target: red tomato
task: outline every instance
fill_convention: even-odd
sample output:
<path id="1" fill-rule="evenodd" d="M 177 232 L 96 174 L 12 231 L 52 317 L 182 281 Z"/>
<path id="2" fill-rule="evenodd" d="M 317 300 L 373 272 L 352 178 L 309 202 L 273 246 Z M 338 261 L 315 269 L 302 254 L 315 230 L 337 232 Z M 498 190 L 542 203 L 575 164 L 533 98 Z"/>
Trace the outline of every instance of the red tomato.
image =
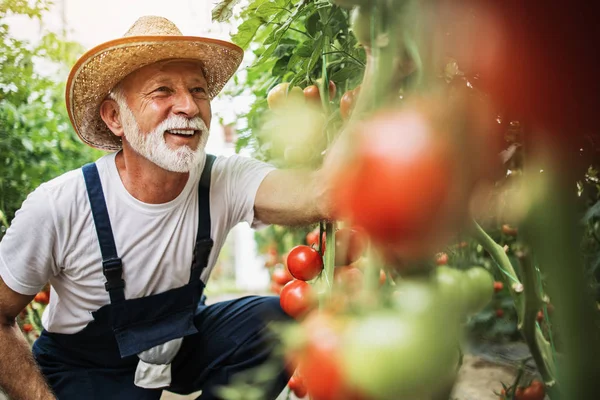
<path id="1" fill-rule="evenodd" d="M 311 399 L 316 400 L 358 400 L 362 398 L 351 386 L 346 380 L 342 372 L 341 359 L 341 336 L 342 326 L 332 316 L 322 313 L 313 313 L 302 323 L 307 335 L 307 343 L 299 358 L 299 370 Z"/>
<path id="2" fill-rule="evenodd" d="M 313 279 L 323 270 L 323 260 L 319 252 L 311 247 L 303 245 L 300 245 L 293 248 L 288 255 L 287 260 L 287 267 L 292 276 L 298 279 L 306 281 Z"/>
<path id="3" fill-rule="evenodd" d="M 518 390 L 515 393 L 515 400 L 543 400 L 545 397 L 545 387 L 543 383 L 539 381 L 533 380 L 528 387 L 516 389 Z"/>
<path id="4" fill-rule="evenodd" d="M 502 318 L 504 315 L 504 310 L 502 309 L 497 309 L 495 313 L 497 318 Z"/>
<path id="5" fill-rule="evenodd" d="M 306 87 L 303 91 L 305 99 L 308 102 L 315 103 L 313 104 L 320 105 L 321 101 L 319 89 L 317 85 L 311 85 Z"/>
<path id="6" fill-rule="evenodd" d="M 440 222 L 451 214 L 442 212 L 449 207 L 450 194 L 455 192 L 453 179 L 454 157 L 442 138 L 434 130 L 426 116 L 415 110 L 400 112 L 387 110 L 379 113 L 367 121 L 363 121 L 354 131 L 357 152 L 331 179 L 336 217 L 348 218 L 352 223 L 365 229 L 373 240 L 392 246 L 405 256 L 422 255 L 431 250 L 433 236 L 440 232 Z M 453 217 L 464 216 L 466 212 L 466 205 L 459 206 L 458 201 L 451 213 Z"/>
<path id="7" fill-rule="evenodd" d="M 285 267 L 274 270 L 272 277 L 273 281 L 280 285 L 284 285 L 293 279 L 293 277 Z"/>
<path id="8" fill-rule="evenodd" d="M 537 312 L 536 319 L 536 320 L 538 323 L 542 323 L 543 322 L 545 317 L 543 312 L 541 310 Z"/>
<path id="9" fill-rule="evenodd" d="M 314 247 L 318 246 L 319 238 L 319 232 L 320 230 L 317 226 L 317 228 L 310 232 L 306 235 L 306 242 L 308 246 Z"/>
<path id="10" fill-rule="evenodd" d="M 343 228 L 335 231 L 335 266 L 342 266 L 350 264 L 359 259 L 366 249 L 367 241 L 366 235 L 363 231 L 347 228 Z"/>
<path id="11" fill-rule="evenodd" d="M 39 303 L 42 304 L 48 304 L 49 302 L 49 294 L 46 292 L 42 291 L 35 295 L 34 300 L 34 301 Z"/>
<path id="12" fill-rule="evenodd" d="M 340 100 L 340 111 L 341 117 L 345 120 L 349 118 L 354 108 L 357 94 L 354 90 L 350 90 L 345 92 L 342 96 Z"/>
<path id="13" fill-rule="evenodd" d="M 504 287 L 503 282 L 497 281 L 495 281 L 494 284 L 494 292 L 497 293 L 503 290 Z"/>
<path id="14" fill-rule="evenodd" d="M 436 254 L 436 264 L 440 266 L 443 265 L 447 265 L 449 260 L 448 254 L 444 252 L 443 252 Z"/>
<path id="15" fill-rule="evenodd" d="M 508 236 L 513 236 L 513 237 L 517 236 L 518 232 L 518 228 L 514 228 L 507 224 L 503 224 L 502 227 L 502 233 L 503 233 Z"/>
<path id="16" fill-rule="evenodd" d="M 283 287 L 283 286 L 275 282 L 271 282 L 270 289 L 272 293 L 279 295 Z"/>
<path id="17" fill-rule="evenodd" d="M 280 304 L 283 310 L 289 315 L 298 319 L 302 317 L 316 306 L 317 302 L 317 298 L 311 285 L 301 280 L 292 280 L 283 287 L 280 294 Z"/>
<path id="18" fill-rule="evenodd" d="M 33 329 L 33 328 L 32 324 L 26 323 L 25 325 L 24 323 L 22 327 L 24 332 L 27 333 L 31 332 Z"/>
<path id="19" fill-rule="evenodd" d="M 295 396 L 299 398 L 302 398 L 306 396 L 307 392 L 307 390 L 304 384 L 302 377 L 296 374 L 294 374 L 290 379 L 288 383 L 288 387 L 293 391 Z"/>
<path id="20" fill-rule="evenodd" d="M 379 282 L 380 286 L 384 284 L 386 282 L 387 278 L 387 276 L 384 270 L 382 269 L 380 269 L 380 273 Z"/>

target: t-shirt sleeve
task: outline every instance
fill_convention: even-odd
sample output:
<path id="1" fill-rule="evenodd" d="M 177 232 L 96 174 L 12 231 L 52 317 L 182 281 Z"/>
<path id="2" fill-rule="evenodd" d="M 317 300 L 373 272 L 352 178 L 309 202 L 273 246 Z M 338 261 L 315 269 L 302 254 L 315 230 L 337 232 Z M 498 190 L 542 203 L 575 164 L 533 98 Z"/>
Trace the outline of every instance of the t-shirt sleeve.
<path id="1" fill-rule="evenodd" d="M 54 221 L 54 211 L 50 197 L 43 187 L 39 187 L 30 194 L 23 203 L 21 209 L 17 211 L 15 216 L 0 243 L 0 275 L 8 287 L 21 294 L 28 295 L 33 295 L 39 292 L 48 281 L 51 274 L 57 274 L 55 258 L 56 229 Z"/>
<path id="2" fill-rule="evenodd" d="M 232 226 L 244 221 L 251 225 L 251 227 L 256 228 L 263 226 L 262 222 L 255 218 L 254 213 L 254 204 L 257 191 L 264 178 L 276 168 L 271 165 L 248 157 L 238 155 L 234 155 L 227 158 L 225 162 L 224 174 L 227 176 L 227 191 L 231 216 L 230 221 Z"/>

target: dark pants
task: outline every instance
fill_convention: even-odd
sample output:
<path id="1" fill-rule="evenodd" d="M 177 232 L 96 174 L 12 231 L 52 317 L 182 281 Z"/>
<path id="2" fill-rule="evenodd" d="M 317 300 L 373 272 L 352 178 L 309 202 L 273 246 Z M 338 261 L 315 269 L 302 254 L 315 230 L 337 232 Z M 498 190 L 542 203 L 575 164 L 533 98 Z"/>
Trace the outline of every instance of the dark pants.
<path id="1" fill-rule="evenodd" d="M 202 394 L 198 399 L 207 400 L 219 399 L 216 389 L 230 383 L 234 375 L 262 365 L 268 367 L 269 380 L 264 381 L 264 372 L 255 383 L 255 387 L 261 386 L 265 391 L 265 399 L 275 399 L 284 388 L 289 378 L 281 354 L 275 354 L 279 350 L 277 336 L 270 328 L 270 323 L 291 321 L 281 309 L 278 297 L 267 297 L 251 296 L 206 306 L 199 304 L 194 321 L 199 333 L 186 337 L 178 354 L 172 364 L 172 384 L 167 390 L 181 394 L 188 394 L 202 389 Z M 99 399 L 148 400 L 160 398 L 162 390 L 143 389 L 134 385 L 134 375 L 138 360 L 136 356 L 120 359 L 114 338 L 106 338 L 107 334 L 90 335 L 88 331 L 83 341 L 77 335 L 63 335 L 44 332 L 34 344 L 33 353 L 45 376 L 59 400 Z"/>

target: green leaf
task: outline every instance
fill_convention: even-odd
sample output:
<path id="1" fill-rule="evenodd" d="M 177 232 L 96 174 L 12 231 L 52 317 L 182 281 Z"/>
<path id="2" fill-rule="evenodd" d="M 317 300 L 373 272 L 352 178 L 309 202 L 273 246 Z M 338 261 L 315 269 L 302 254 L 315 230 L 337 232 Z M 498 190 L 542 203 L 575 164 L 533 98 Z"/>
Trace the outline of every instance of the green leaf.
<path id="1" fill-rule="evenodd" d="M 252 18 L 245 21 L 240 25 L 236 34 L 232 36 L 232 41 L 236 44 L 244 49 L 246 49 L 251 42 L 255 35 L 258 29 L 263 25 L 263 21 L 258 18 Z"/>
<path id="2" fill-rule="evenodd" d="M 300 45 L 295 52 L 298 56 L 308 58 L 312 56 L 315 42 L 314 40 L 307 40 Z"/>
<path id="3" fill-rule="evenodd" d="M 318 31 L 319 31 L 320 19 L 319 13 L 315 11 L 315 12 L 310 15 L 306 20 L 305 25 L 306 31 L 311 37 L 315 37 Z"/>
<path id="4" fill-rule="evenodd" d="M 212 21 L 224 22 L 228 21 L 233 15 L 233 9 L 241 0 L 223 0 L 219 3 L 218 3 L 212 11 Z"/>
<path id="5" fill-rule="evenodd" d="M 320 34 L 318 34 L 315 42 L 313 52 L 310 58 L 310 60 L 307 69 L 309 72 L 312 71 L 317 64 L 320 59 L 322 55 L 323 41 L 323 36 Z"/>
<path id="6" fill-rule="evenodd" d="M 330 79 L 337 83 L 343 82 L 361 73 L 364 70 L 353 64 L 350 64 L 336 71 L 331 74 Z"/>

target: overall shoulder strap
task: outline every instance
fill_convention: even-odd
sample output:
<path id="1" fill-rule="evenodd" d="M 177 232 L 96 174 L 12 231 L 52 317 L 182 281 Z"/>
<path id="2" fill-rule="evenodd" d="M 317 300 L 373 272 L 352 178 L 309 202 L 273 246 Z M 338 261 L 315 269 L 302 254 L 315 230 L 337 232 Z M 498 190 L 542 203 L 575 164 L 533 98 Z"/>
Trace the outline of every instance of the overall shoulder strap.
<path id="1" fill-rule="evenodd" d="M 199 215 L 198 227 L 190 277 L 190 283 L 199 280 L 202 272 L 207 265 L 209 256 L 213 246 L 213 241 L 211 237 L 210 199 L 211 174 L 213 165 L 216 158 L 214 155 L 207 154 L 204 168 L 202 172 L 198 189 Z"/>
<path id="2" fill-rule="evenodd" d="M 97 167 L 95 163 L 90 163 L 83 166 L 82 169 L 92 213 L 100 247 L 102 258 L 103 273 L 106 278 L 105 288 L 109 293 L 111 303 L 125 300 L 124 291 L 125 282 L 122 278 L 122 260 L 118 257 L 109 216 Z"/>

